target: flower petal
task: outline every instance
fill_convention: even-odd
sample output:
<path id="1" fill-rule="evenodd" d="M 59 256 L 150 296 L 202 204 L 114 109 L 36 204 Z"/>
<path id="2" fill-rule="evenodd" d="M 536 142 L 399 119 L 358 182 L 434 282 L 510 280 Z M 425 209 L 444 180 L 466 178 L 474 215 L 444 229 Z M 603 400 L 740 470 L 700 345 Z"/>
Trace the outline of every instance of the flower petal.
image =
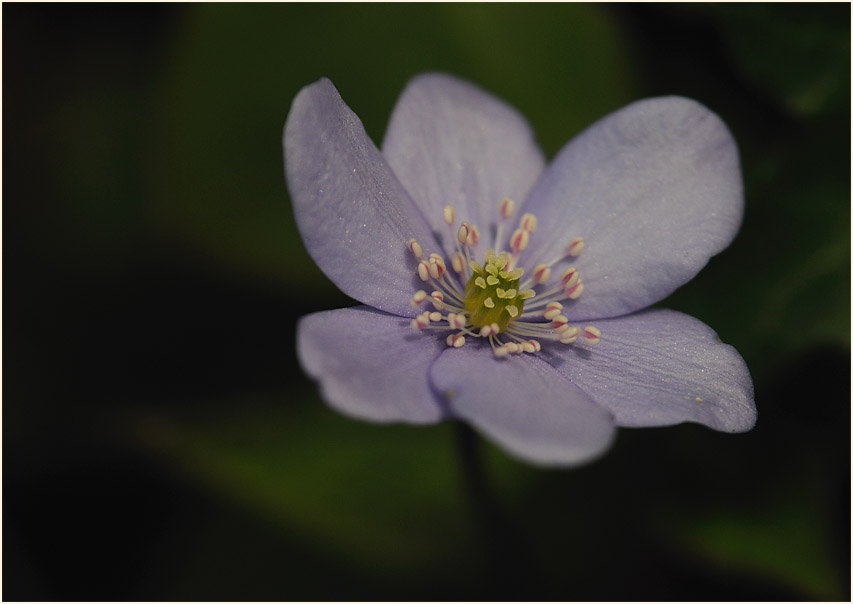
<path id="1" fill-rule="evenodd" d="M 428 382 L 428 366 L 445 347 L 439 338 L 412 332 L 408 320 L 363 306 L 316 313 L 303 317 L 298 323 L 297 350 L 304 371 L 320 382 L 323 396 L 332 407 L 345 414 L 377 422 L 431 423 L 443 419 L 443 411 Z"/>
<path id="2" fill-rule="evenodd" d="M 584 294 L 563 312 L 571 319 L 579 319 L 620 316 L 656 303 L 693 277 L 711 257 L 726 248 L 739 228 L 743 207 L 742 183 L 736 145 L 722 120 L 695 101 L 677 97 L 663 97 L 636 102 L 598 121 L 563 148 L 532 193 L 524 210 L 536 214 L 541 226 L 522 260 L 531 263 L 545 262 L 563 253 L 568 242 L 576 237 L 584 237 L 586 246 L 581 256 L 572 260 L 585 285 Z"/>
<path id="3" fill-rule="evenodd" d="M 481 249 L 492 247 L 491 226 L 498 220 L 500 202 L 506 196 L 521 204 L 544 169 L 545 161 L 527 122 L 515 109 L 470 83 L 442 74 L 426 74 L 413 79 L 407 86 L 395 106 L 382 146 L 382 153 L 436 232 L 449 233 L 443 218 L 443 209 L 447 203 L 456 207 L 458 225 L 463 219 L 478 227 L 483 238 Z M 455 242 L 448 234 L 446 252 L 455 251 Z"/>
<path id="4" fill-rule="evenodd" d="M 432 383 L 445 398 L 453 414 L 468 421 L 501 446 L 520 458 L 541 465 L 572 465 L 587 461 L 607 450 L 615 434 L 610 414 L 540 359 L 524 355 L 503 359 L 496 359 L 489 348 L 475 345 L 456 350 L 447 349 L 431 367 L 430 376 Z"/>
<path id="5" fill-rule="evenodd" d="M 367 136 L 359 119 L 345 104 L 330 81 L 323 79 L 302 89 L 294 100 L 284 131 L 284 150 L 286 175 L 297 224 L 308 252 L 323 271 L 343 292 L 364 303 L 394 314 L 412 317 L 415 313 L 408 302 L 420 286 L 416 276 L 416 263 L 408 248 L 409 238 L 416 238 L 426 253 L 439 250 L 430 229 L 378 150 Z"/>
<path id="6" fill-rule="evenodd" d="M 733 347 L 720 342 L 715 332 L 698 319 L 672 310 L 654 309 L 615 319 L 594 321 L 602 333 L 600 342 L 593 348 L 573 347 L 552 349 L 564 362 L 555 365 L 561 373 L 614 414 L 617 424 L 626 427 L 664 426 L 685 422 L 696 422 L 720 431 L 741 432 L 751 429 L 756 419 L 752 380 L 744 360 Z"/>

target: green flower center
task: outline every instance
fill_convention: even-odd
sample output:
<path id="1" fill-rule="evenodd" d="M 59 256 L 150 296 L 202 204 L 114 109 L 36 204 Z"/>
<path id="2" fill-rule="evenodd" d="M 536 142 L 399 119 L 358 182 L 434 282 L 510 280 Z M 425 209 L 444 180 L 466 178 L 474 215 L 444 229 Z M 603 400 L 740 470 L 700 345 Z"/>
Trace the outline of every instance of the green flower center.
<path id="1" fill-rule="evenodd" d="M 491 250 L 486 253 L 486 265 L 482 266 L 475 262 L 470 263 L 472 274 L 466 286 L 464 304 L 469 316 L 470 323 L 479 328 L 496 323 L 500 332 L 504 332 L 513 319 L 523 314 L 524 301 L 535 294 L 532 290 L 519 290 L 520 279 L 524 272 L 522 268 L 505 270 L 509 263 L 509 256 L 505 253 L 496 254 Z"/>

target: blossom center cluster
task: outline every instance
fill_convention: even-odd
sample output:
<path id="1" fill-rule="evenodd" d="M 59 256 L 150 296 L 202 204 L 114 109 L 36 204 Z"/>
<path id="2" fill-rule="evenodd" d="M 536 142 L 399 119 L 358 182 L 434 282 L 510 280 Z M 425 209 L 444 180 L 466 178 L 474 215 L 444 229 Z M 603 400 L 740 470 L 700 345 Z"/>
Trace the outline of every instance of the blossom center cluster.
<path id="1" fill-rule="evenodd" d="M 471 324 L 478 328 L 495 323 L 499 326 L 499 332 L 505 331 L 510 321 L 522 315 L 525 300 L 536 295 L 533 290 L 519 291 L 520 279 L 524 272 L 522 268 L 508 270 L 509 257 L 506 253 L 498 254 L 488 252 L 485 267 L 473 262 L 470 266 L 472 274 L 466 286 L 464 304 Z"/>
<path id="2" fill-rule="evenodd" d="M 565 344 L 581 341 L 588 344 L 597 344 L 602 334 L 593 326 L 579 327 L 570 325 L 562 311 L 564 307 L 561 300 L 571 302 L 580 296 L 584 288 L 578 271 L 571 265 L 563 271 L 558 279 L 551 280 L 552 268 L 567 259 L 578 256 L 584 247 L 584 240 L 578 237 L 570 240 L 563 254 L 547 262 L 535 265 L 530 276 L 525 277 L 525 269 L 516 266 L 520 255 L 526 248 L 537 226 L 537 218 L 529 213 L 522 216 L 515 230 L 506 242 L 508 251 L 485 250 L 483 265 L 476 261 L 476 253 L 480 240 L 479 229 L 465 221 L 456 229 L 456 210 L 449 205 L 444 208 L 444 220 L 456 240 L 456 250 L 451 257 L 451 273 L 442 255 L 434 253 L 425 258 L 421 245 L 414 239 L 409 240 L 409 249 L 418 261 L 418 276 L 435 289 L 429 294 L 424 290 L 417 291 L 410 302 L 417 307 L 428 302 L 434 309 L 421 312 L 411 323 L 415 331 L 437 330 L 452 331 L 446 338 L 447 345 L 458 348 L 466 344 L 466 338 L 487 338 L 496 356 L 501 357 L 513 353 L 535 353 L 542 349 L 541 340 L 550 340 Z M 504 197 L 499 207 L 499 218 L 495 234 L 495 245 L 500 246 L 505 223 L 513 215 L 514 201 Z"/>

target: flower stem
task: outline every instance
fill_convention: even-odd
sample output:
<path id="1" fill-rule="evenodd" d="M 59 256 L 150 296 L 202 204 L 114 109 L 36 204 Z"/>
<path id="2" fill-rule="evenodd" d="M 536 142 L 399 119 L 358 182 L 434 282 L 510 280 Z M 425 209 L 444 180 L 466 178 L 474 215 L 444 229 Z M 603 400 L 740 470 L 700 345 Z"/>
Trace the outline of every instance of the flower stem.
<path id="1" fill-rule="evenodd" d="M 475 431 L 466 424 L 459 422 L 455 425 L 455 440 L 461 468 L 461 477 L 471 514 L 483 548 L 483 559 L 486 565 L 487 579 L 487 595 L 502 600 L 529 599 L 533 582 L 529 547 L 525 547 L 514 524 L 501 508 L 489 483 L 481 453 L 481 443 Z"/>

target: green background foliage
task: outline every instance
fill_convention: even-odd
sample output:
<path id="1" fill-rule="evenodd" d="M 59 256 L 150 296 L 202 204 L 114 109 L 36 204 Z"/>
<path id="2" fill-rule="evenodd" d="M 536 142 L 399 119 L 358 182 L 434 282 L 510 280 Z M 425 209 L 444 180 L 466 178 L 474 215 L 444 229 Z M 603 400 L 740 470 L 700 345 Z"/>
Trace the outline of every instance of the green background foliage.
<path id="1" fill-rule="evenodd" d="M 5 600 L 300 600 L 357 599 L 690 600 L 850 599 L 850 10 L 847 4 L 608 5 L 560 4 L 5 5 L 3 9 L 4 59 L 4 590 Z M 427 70 L 447 71 L 474 81 L 517 107 L 530 121 L 549 157 L 589 123 L 637 98 L 674 93 L 698 99 L 726 120 L 740 146 L 747 202 L 741 234 L 697 278 L 660 304 L 700 317 L 740 350 L 753 373 L 760 419 L 754 432 L 733 437 L 688 424 L 666 429 L 622 430 L 609 455 L 577 470 L 541 470 L 524 465 L 452 424 L 420 428 L 364 424 L 330 412 L 298 366 L 294 349 L 295 320 L 306 313 L 352 304 L 312 264 L 297 234 L 283 178 L 280 136 L 291 100 L 302 86 L 328 76 L 379 142 L 394 102 L 409 77 Z M 459 462 L 466 445 L 478 453 L 485 482 Z"/>

